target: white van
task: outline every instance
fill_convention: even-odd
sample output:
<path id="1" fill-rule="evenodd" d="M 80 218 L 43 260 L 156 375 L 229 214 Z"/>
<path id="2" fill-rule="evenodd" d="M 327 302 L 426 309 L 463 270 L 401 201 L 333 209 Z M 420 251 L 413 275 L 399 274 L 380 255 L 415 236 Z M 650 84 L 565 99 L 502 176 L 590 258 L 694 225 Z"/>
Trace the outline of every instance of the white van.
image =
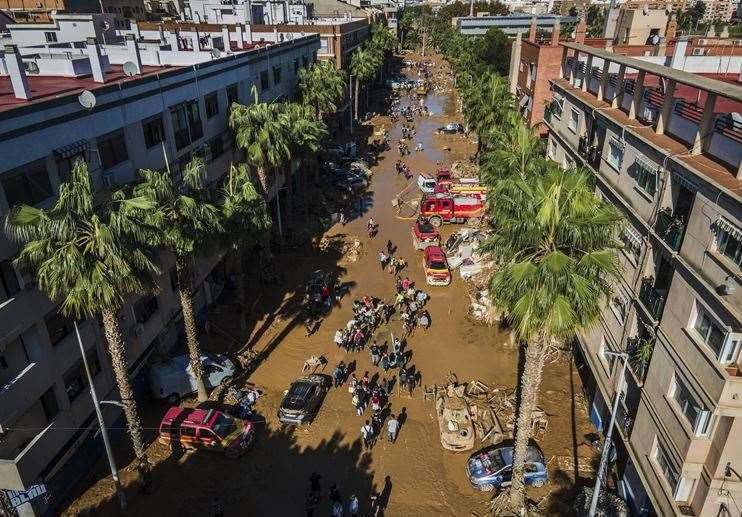
<path id="1" fill-rule="evenodd" d="M 175 406 L 179 405 L 181 397 L 197 391 L 196 380 L 191 367 L 189 355 L 183 354 L 163 362 L 158 362 L 151 366 L 149 373 L 150 387 L 154 396 L 160 399 L 167 399 L 168 403 Z M 235 373 L 235 366 L 226 356 L 201 353 L 201 362 L 204 373 L 204 381 L 207 388 L 212 388 L 232 378 Z"/>
<path id="2" fill-rule="evenodd" d="M 426 194 L 430 194 L 434 193 L 434 191 L 436 184 L 436 179 L 430 177 L 419 173 L 417 180 L 418 186 L 422 192 Z"/>

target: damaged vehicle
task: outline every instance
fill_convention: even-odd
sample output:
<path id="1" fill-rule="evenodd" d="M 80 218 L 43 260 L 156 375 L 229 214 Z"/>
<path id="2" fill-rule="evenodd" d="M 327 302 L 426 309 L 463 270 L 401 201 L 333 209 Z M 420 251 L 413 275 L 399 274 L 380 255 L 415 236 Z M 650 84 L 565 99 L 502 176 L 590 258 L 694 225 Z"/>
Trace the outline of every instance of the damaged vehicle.
<path id="1" fill-rule="evenodd" d="M 412 227 L 412 239 L 414 248 L 418 250 L 423 250 L 430 246 L 439 246 L 440 242 L 440 235 L 437 229 L 426 220 L 424 219 L 418 219 Z"/>
<path id="2" fill-rule="evenodd" d="M 438 393 L 436 400 L 436 412 L 439 425 L 441 444 L 445 449 L 453 451 L 465 451 L 473 448 L 475 441 L 475 432 L 468 404 L 464 397 L 465 385 L 449 385 L 446 390 Z"/>
<path id="3" fill-rule="evenodd" d="M 467 463 L 466 471 L 468 479 L 474 488 L 483 491 L 490 491 L 504 488 L 510 485 L 512 480 L 513 446 L 499 444 L 482 449 L 471 456 Z M 540 487 L 547 483 L 547 472 L 545 459 L 540 449 L 534 445 L 528 445 L 526 453 L 525 466 L 525 482 L 526 486 Z"/>
<path id="4" fill-rule="evenodd" d="M 278 417 L 281 422 L 285 424 L 299 425 L 306 423 L 311 422 L 318 412 L 327 391 L 330 385 L 330 380 L 327 375 L 314 374 L 300 378 L 293 382 L 285 394 L 278 411 Z"/>

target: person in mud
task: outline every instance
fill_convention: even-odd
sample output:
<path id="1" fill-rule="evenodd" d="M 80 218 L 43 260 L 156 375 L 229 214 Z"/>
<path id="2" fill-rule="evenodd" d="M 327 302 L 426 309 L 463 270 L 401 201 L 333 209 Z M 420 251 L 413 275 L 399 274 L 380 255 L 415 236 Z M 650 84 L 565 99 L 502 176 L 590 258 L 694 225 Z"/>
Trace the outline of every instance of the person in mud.
<path id="1" fill-rule="evenodd" d="M 372 361 L 373 366 L 378 366 L 381 356 L 380 349 L 376 342 L 374 341 L 370 348 L 370 353 Z"/>

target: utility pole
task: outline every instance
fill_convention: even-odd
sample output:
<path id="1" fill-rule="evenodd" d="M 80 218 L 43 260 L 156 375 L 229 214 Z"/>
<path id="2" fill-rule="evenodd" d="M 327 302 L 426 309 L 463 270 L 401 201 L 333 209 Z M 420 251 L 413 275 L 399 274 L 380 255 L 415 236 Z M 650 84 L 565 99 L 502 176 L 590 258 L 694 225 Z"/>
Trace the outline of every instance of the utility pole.
<path id="1" fill-rule="evenodd" d="M 90 388 L 90 392 L 101 432 L 102 438 L 117 496 L 119 500 L 120 508 L 125 511 L 127 508 L 127 503 L 126 496 L 122 488 L 118 472 L 108 434 L 93 381 L 78 326 L 75 320 L 74 325 L 78 343 L 84 366 L 88 383 Z"/>
<path id="2" fill-rule="evenodd" d="M 349 102 L 350 124 L 350 134 L 353 135 L 353 121 L 354 117 L 353 98 L 353 78 L 352 74 L 349 74 Z"/>
<path id="3" fill-rule="evenodd" d="M 617 388 L 615 392 L 610 421 L 603 446 L 600 462 L 593 491 L 588 517 L 594 517 L 596 512 L 602 481 L 602 477 L 605 470 L 611 446 L 612 435 L 625 377 L 625 373 L 629 356 L 626 352 L 614 352 L 606 351 L 606 355 L 622 358 L 622 366 Z"/>

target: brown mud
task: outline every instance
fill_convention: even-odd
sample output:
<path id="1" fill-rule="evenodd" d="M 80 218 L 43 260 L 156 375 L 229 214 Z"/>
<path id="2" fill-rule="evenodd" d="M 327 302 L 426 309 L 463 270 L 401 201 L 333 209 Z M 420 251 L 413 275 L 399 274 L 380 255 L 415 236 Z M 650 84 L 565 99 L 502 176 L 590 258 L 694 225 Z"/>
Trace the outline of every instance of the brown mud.
<path id="1" fill-rule="evenodd" d="M 510 346 L 506 330 L 484 326 L 467 319 L 468 302 L 467 285 L 455 271 L 449 287 L 426 287 L 421 267 L 422 254 L 412 248 L 410 233 L 412 221 L 397 217 L 391 201 L 408 183 L 394 171 L 401 126 L 391 124 L 388 117 L 373 118 L 374 127 L 391 127 L 391 150 L 381 155 L 359 215 L 345 226 L 335 225 L 326 232 L 325 237 L 358 236 L 363 244 L 361 256 L 354 262 L 344 259 L 332 246 L 323 251 L 310 244 L 278 253 L 273 257 L 281 284 L 266 287 L 253 278 L 247 286 L 252 310 L 248 336 L 241 337 L 229 291 L 208 316 L 218 330 L 202 337 L 205 350 L 230 353 L 248 347 L 263 352 L 264 360 L 253 372 L 236 380 L 238 385 L 249 381 L 265 393 L 258 403 L 258 438 L 250 452 L 236 460 L 206 451 L 175 454 L 155 441 L 157 425 L 166 405 L 154 402 L 142 405 L 153 467 L 150 493 L 140 490 L 131 464 L 122 471 L 129 501 L 128 515 L 213 515 L 212 503 L 217 496 L 227 516 L 302 516 L 311 472 L 322 474 L 322 502 L 315 515 L 330 515 L 327 491 L 335 482 L 345 502 L 354 493 L 361 501 L 361 515 L 368 513 L 370 493 L 380 493 L 385 516 L 487 515 L 486 504 L 492 494 L 473 491 L 464 473 L 465 462 L 471 452 L 453 453 L 441 448 L 433 402 L 423 400 L 421 388 L 411 397 L 395 393 L 391 398 L 391 412 L 404 415 L 396 444 L 380 439 L 370 453 L 362 451 L 360 429 L 371 410 L 357 417 L 346 387 L 330 391 L 312 425 L 288 429 L 277 422 L 276 411 L 288 384 L 301 374 L 302 365 L 309 356 L 323 354 L 329 363 L 325 371 L 328 375 L 339 361 L 354 362 L 357 375 L 380 372 L 371 363 L 368 351 L 349 354 L 333 345 L 333 333 L 350 319 L 352 299 L 368 294 L 391 302 L 394 294 L 393 276 L 380 270 L 378 252 L 389 238 L 398 248 L 397 255 L 405 258 L 410 266 L 403 272 L 432 296 L 427 308 L 433 319 L 429 331 L 418 330 L 408 340 L 412 365 L 422 373 L 422 384 L 444 384 L 450 371 L 461 380 L 478 379 L 492 386 L 516 389 L 520 352 Z M 544 488 L 529 490 L 529 497 L 542 503 L 545 515 L 568 515 L 575 477 L 585 482 L 595 455 L 584 439 L 592 429 L 585 411 L 578 373 L 567 357 L 547 365 L 539 402 L 550 418 L 547 433 L 535 437 L 548 462 L 549 482 Z M 449 87 L 439 88 L 426 99 L 432 116 L 414 121 L 418 132 L 414 142 L 423 141 L 424 152 L 412 152 L 405 160 L 415 173 L 428 172 L 465 159 L 477 149 L 472 137 L 437 135 L 434 130 L 448 121 L 462 121 Z M 351 287 L 351 293 L 332 309 L 313 336 L 306 338 L 300 304 L 308 274 L 317 269 L 329 271 Z M 118 507 L 104 458 L 62 515 L 124 515 Z M 122 440 L 115 452 L 121 467 L 131 460 L 129 440 Z M 369 242 L 365 229 L 370 216 L 381 226 L 377 237 Z M 434 55 L 439 74 L 446 74 L 445 64 Z M 379 332 L 379 339 L 390 339 L 387 333 Z M 457 227 L 444 227 L 445 236 Z M 411 195 L 420 194 L 413 185 Z"/>

